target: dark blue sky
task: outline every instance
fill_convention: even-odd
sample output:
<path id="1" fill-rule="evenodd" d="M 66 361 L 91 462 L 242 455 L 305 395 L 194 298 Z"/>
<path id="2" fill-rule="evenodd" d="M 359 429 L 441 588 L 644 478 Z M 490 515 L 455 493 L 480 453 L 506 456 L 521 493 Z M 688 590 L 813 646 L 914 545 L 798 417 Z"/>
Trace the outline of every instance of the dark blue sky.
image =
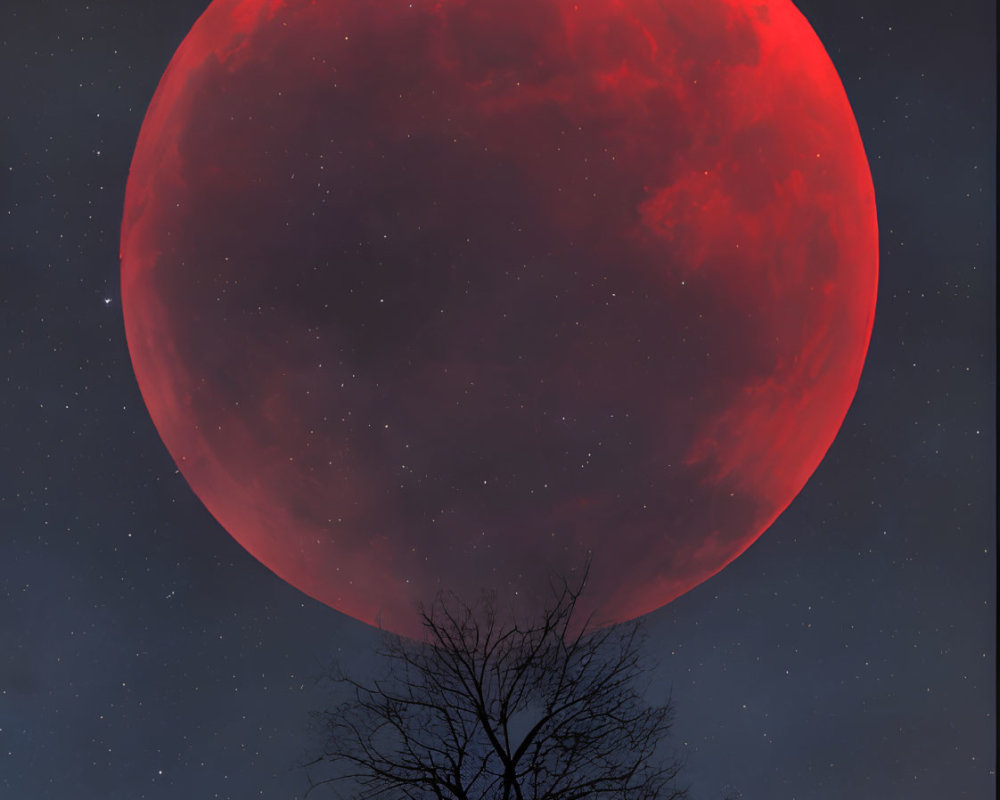
<path id="1" fill-rule="evenodd" d="M 310 746 L 307 712 L 325 701 L 311 679 L 331 656 L 366 665 L 378 640 L 375 631 L 307 598 L 255 562 L 216 524 L 188 488 L 157 436 L 135 384 L 124 338 L 118 290 L 118 238 L 125 179 L 142 116 L 169 57 L 207 3 L 11 1 L 0 11 L 0 245 L 0 690 L 0 795 L 13 798 L 300 798 L 306 778 L 294 767 Z M 688 754 L 688 776 L 701 798 L 717 797 L 727 783 L 739 787 L 747 799 L 994 797 L 995 791 L 995 11 L 990 2 L 916 3 L 812 0 L 800 3 L 842 74 L 871 162 L 878 201 L 882 244 L 879 305 L 869 357 L 856 400 L 828 456 L 797 500 L 746 554 L 714 578 L 646 620 L 663 692 L 672 686 L 677 707 L 676 744 Z"/>

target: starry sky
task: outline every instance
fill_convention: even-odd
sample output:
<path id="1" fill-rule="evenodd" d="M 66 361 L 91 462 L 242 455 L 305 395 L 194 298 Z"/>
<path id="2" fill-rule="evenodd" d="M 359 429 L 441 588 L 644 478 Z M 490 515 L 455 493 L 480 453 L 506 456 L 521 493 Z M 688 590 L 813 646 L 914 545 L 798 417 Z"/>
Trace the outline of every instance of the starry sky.
<path id="1" fill-rule="evenodd" d="M 331 658 L 366 669 L 378 639 L 376 631 L 304 596 L 251 558 L 212 518 L 187 486 L 158 437 L 139 394 L 125 342 L 118 272 L 118 246 L 125 182 L 139 127 L 161 73 L 205 3 L 11 1 L 0 11 L 0 189 L 3 262 L 0 268 L 0 603 L 0 793 L 15 798 L 301 798 L 307 780 L 296 766 L 311 748 L 308 713 L 326 700 L 315 678 Z M 994 8 L 981 0 L 948 4 L 812 0 L 798 4 L 825 44 L 844 81 L 869 156 L 879 209 L 881 252 L 879 301 L 871 347 L 856 399 L 833 447 L 802 493 L 754 546 L 716 577 L 646 618 L 650 652 L 659 661 L 654 692 L 672 688 L 677 708 L 674 743 L 688 758 L 687 777 L 700 797 L 716 797 L 730 784 L 750 798 L 992 797 L 995 793 L 995 101 Z"/>

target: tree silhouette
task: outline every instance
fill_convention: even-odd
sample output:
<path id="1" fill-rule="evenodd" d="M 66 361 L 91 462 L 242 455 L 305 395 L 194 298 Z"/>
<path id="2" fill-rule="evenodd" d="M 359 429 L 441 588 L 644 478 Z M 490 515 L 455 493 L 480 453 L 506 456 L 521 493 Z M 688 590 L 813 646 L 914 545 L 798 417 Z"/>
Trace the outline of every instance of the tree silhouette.
<path id="1" fill-rule="evenodd" d="M 637 622 L 599 629 L 574 617 L 585 579 L 573 588 L 565 580 L 553 586 L 553 602 L 538 618 L 527 623 L 498 613 L 494 595 L 469 605 L 451 594 L 441 594 L 430 608 L 420 611 L 426 638 L 421 644 L 385 633 L 382 653 L 389 665 L 384 677 L 365 682 L 336 672 L 333 679 L 347 689 L 350 699 L 316 715 L 322 729 L 323 751 L 309 766 L 328 761 L 335 776 L 311 782 L 310 791 L 321 785 L 351 786 L 350 796 L 359 800 L 390 798 L 453 800 L 574 800 L 578 798 L 615 798 L 619 800 L 682 800 L 688 792 L 676 784 L 682 764 L 663 747 L 674 717 L 671 701 L 655 706 L 643 700 L 638 683 L 649 671 L 640 658 L 642 635 Z"/>

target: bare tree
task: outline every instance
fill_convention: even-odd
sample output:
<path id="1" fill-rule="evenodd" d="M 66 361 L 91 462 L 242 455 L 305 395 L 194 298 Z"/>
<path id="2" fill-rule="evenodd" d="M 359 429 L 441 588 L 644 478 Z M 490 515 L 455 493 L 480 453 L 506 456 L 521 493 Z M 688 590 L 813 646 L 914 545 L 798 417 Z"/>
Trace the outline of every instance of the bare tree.
<path id="1" fill-rule="evenodd" d="M 583 582 L 575 588 L 564 582 L 554 587 L 552 605 L 529 624 L 498 615 L 494 596 L 469 605 L 452 595 L 441 595 L 430 609 L 421 611 L 426 638 L 422 644 L 386 634 L 382 652 L 389 666 L 385 678 L 365 681 L 338 674 L 334 679 L 348 690 L 349 699 L 317 716 L 323 731 L 324 751 L 312 764 L 332 763 L 335 776 L 311 783 L 310 791 L 323 784 L 349 785 L 356 800 L 390 797 L 411 800 L 574 800 L 578 798 L 614 798 L 618 800 L 682 800 L 688 792 L 676 785 L 681 763 L 663 749 L 672 721 L 672 704 L 652 705 L 643 700 L 638 683 L 649 670 L 640 659 L 641 632 L 637 623 L 595 629 L 574 617 Z"/>

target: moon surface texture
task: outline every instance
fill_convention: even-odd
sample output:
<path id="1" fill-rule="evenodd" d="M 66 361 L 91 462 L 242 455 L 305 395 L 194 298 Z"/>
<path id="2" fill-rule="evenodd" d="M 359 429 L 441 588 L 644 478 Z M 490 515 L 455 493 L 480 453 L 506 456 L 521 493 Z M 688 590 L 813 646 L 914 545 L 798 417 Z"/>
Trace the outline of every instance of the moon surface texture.
<path id="1" fill-rule="evenodd" d="M 127 187 L 122 236 L 122 290 L 127 339 L 141 391 L 163 441 L 190 485 L 218 521 L 257 559 L 303 592 L 358 619 L 409 635 L 419 631 L 415 606 L 443 588 L 473 599 L 485 588 L 520 608 L 534 608 L 549 596 L 549 579 L 592 565 L 583 608 L 602 623 L 630 619 L 662 606 L 718 572 L 748 547 L 799 493 L 833 441 L 856 391 L 872 328 L 877 282 L 877 222 L 872 180 L 855 120 L 836 70 L 805 18 L 786 0 L 214 0 L 179 47 L 156 91 L 142 127 Z"/>

